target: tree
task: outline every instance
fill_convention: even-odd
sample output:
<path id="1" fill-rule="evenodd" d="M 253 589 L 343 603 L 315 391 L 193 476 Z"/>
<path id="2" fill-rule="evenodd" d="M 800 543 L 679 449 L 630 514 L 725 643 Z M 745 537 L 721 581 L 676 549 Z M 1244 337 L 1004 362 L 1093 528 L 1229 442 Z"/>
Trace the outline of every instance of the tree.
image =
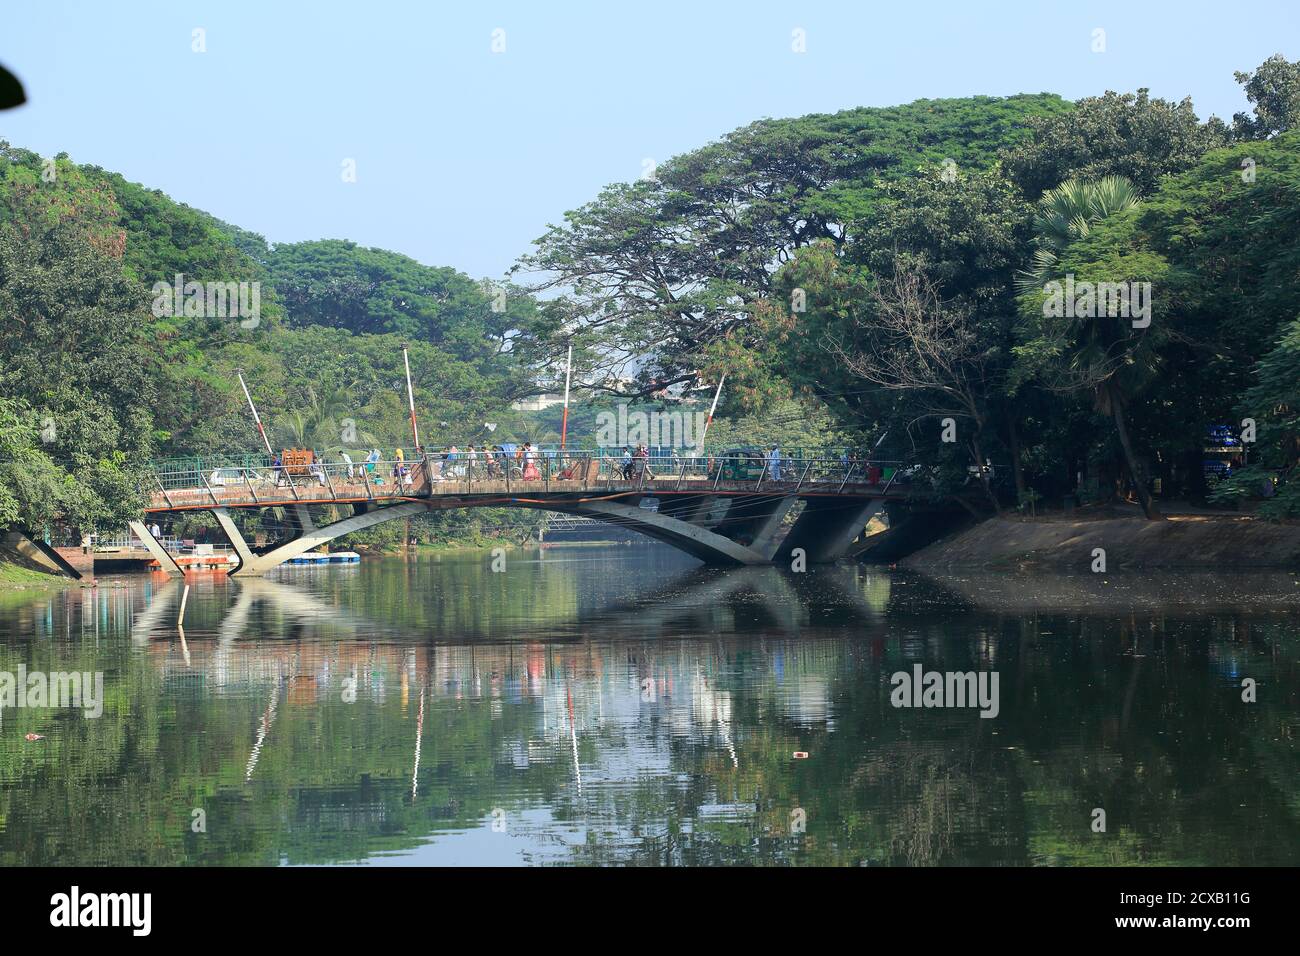
<path id="1" fill-rule="evenodd" d="M 1229 136 L 1226 126 L 1214 116 L 1202 125 L 1189 98 L 1176 103 L 1151 97 L 1147 88 L 1121 95 L 1108 90 L 1103 96 L 1082 98 L 1069 113 L 1029 118 L 1030 139 L 1007 149 L 1004 160 L 1008 173 L 1030 200 L 1072 178 L 1093 182 L 1112 175 L 1126 177 L 1142 196 L 1154 190 L 1162 176 L 1192 167 L 1206 150 L 1227 144 Z"/>
<path id="2" fill-rule="evenodd" d="M 1234 131 L 1239 139 L 1262 139 L 1297 128 L 1300 123 L 1300 63 L 1290 63 L 1279 53 L 1265 60 L 1251 75 L 1240 71 L 1234 74 L 1237 82 L 1243 85 L 1247 98 L 1254 106 L 1254 117 L 1242 112 L 1234 115 Z"/>
<path id="3" fill-rule="evenodd" d="M 0 397 L 0 529 L 15 527 L 38 529 L 49 525 L 58 517 L 63 488 L 66 484 L 66 474 L 40 449 L 38 420 L 24 402 Z"/>
<path id="4" fill-rule="evenodd" d="M 1095 182 L 1072 179 L 1046 193 L 1040 198 L 1035 219 L 1034 255 L 1032 266 L 1021 274 L 1018 286 L 1022 292 L 1033 292 L 1058 275 L 1058 258 L 1070 244 L 1086 236 L 1093 226 L 1109 217 L 1133 207 L 1139 201 L 1131 183 L 1121 177 L 1109 176 Z"/>
<path id="5" fill-rule="evenodd" d="M 852 224 L 866 218 L 892 185 L 912 179 L 922 165 L 978 170 L 992 165 L 999 150 L 1026 136 L 1029 117 L 1063 111 L 1067 105 L 1055 95 L 922 101 L 902 106 L 757 122 L 660 166 L 650 180 L 608 187 L 591 203 L 566 214 L 564 226 L 551 226 L 517 268 L 538 275 L 533 291 L 563 290 L 520 343 L 529 359 L 544 367 L 573 340 L 578 346 L 582 386 L 644 395 L 671 386 L 700 389 L 708 351 L 735 333 L 753 345 L 758 337 L 744 335 L 759 303 L 770 297 L 776 272 L 802 249 L 818 241 L 841 247 L 851 244 Z M 608 381 L 632 369 L 631 382 Z"/>
<path id="6" fill-rule="evenodd" d="M 240 249 L 211 216 L 169 198 L 160 191 L 129 182 L 120 174 L 88 165 L 76 167 L 79 173 L 112 195 L 118 211 L 114 221 L 125 235 L 122 257 L 126 273 L 148 287 L 159 281 L 171 284 L 178 273 L 197 281 L 266 281 L 264 270 Z M 268 289 L 267 299 L 273 301 Z"/>
<path id="7" fill-rule="evenodd" d="M 30 527 L 44 526 L 56 517 L 81 534 L 122 526 L 140 504 L 137 467 L 149 457 L 153 439 L 149 409 L 152 386 L 140 357 L 147 351 L 142 333 L 147 321 L 142 291 L 123 274 L 113 199 L 68 164 L 57 166 L 53 180 L 41 179 L 29 165 L 28 156 L 0 150 L 0 356 L 0 392 L 17 435 L 7 482 L 10 517 Z M 39 454 L 29 434 L 39 425 Z"/>
<path id="8" fill-rule="evenodd" d="M 924 167 L 915 175 L 884 186 L 871 214 L 854 223 L 843 251 L 824 241 L 799 251 L 778 275 L 774 296 L 755 311 L 756 345 L 740 339 L 717 351 L 709 367 L 737 375 L 737 388 L 749 390 L 751 398 L 781 393 L 773 383 L 783 380 L 824 400 L 852 430 L 877 436 L 887 432 L 895 454 L 940 466 L 949 490 L 964 483 L 972 463 L 986 479 L 985 463 L 1015 443 L 1002 392 L 1015 308 L 1013 277 L 1023 261 L 1029 234 L 1029 209 L 998 168 L 955 175 L 944 165 Z M 940 420 L 949 416 L 962 421 L 960 444 L 941 441 Z"/>
<path id="9" fill-rule="evenodd" d="M 389 334 L 432 343 L 466 361 L 481 361 L 501 357 L 508 349 L 507 338 L 514 329 L 528 321 L 535 305 L 530 297 L 516 287 L 478 283 L 453 269 L 426 266 L 408 257 L 382 249 L 368 249 L 347 241 L 324 240 L 276 246 L 269 254 L 268 265 L 271 280 L 283 301 L 288 322 L 295 327 L 317 325 L 345 329 L 354 333 Z"/>
<path id="10" fill-rule="evenodd" d="M 1256 442 L 1249 446 L 1255 462 L 1220 484 L 1211 497 L 1216 501 L 1231 502 L 1264 496 L 1258 512 L 1269 517 L 1300 517 L 1300 319 L 1299 315 L 1285 329 L 1279 341 L 1260 361 L 1255 369 L 1256 382 L 1245 395 L 1238 411 L 1257 424 Z"/>
<path id="11" fill-rule="evenodd" d="M 1111 420 L 1133 486 L 1148 519 L 1160 518 L 1130 436 L 1127 409 L 1134 396 L 1155 378 L 1169 330 L 1165 315 L 1132 318 L 1135 309 L 1150 309 L 1152 300 L 1146 290 L 1161 283 L 1169 268 L 1163 258 L 1143 252 L 1130 252 L 1121 245 L 1107 245 L 1101 254 L 1084 233 L 1074 246 L 1063 249 L 1056 276 L 1047 285 L 1022 294 L 1023 343 L 1015 347 L 1018 367 L 1013 370 L 1013 382 L 1036 377 L 1053 390 L 1091 394 L 1097 411 Z M 1131 206 L 1115 220 L 1131 220 L 1137 209 Z M 1102 291 L 1103 286 L 1117 290 L 1113 295 Z M 1055 199 L 1049 195 L 1045 199 L 1050 207 Z"/>
<path id="12" fill-rule="evenodd" d="M 0 144 L 0 449 L 0 526 L 114 531 L 139 512 L 146 466 L 154 455 L 243 459 L 262 450 L 233 370 L 243 367 L 276 445 L 305 444 L 328 453 L 376 444 L 391 446 L 411 443 L 401 345 L 408 344 L 423 440 L 432 444 L 483 440 L 486 421 L 508 422 L 507 408 L 514 394 L 535 388 L 510 351 L 511 328 L 528 323 L 535 302 L 506 285 L 506 310 L 496 311 L 496 292 L 451 269 L 432 269 L 398 254 L 331 242 L 268 248 L 265 240 L 105 170 Z M 180 272 L 188 279 L 263 282 L 263 321 L 251 329 L 221 317 L 150 314 L 149 287 Z M 459 524 L 435 518 L 428 523 L 443 530 L 488 525 L 495 517 L 476 513 Z M 276 281 L 290 289 L 293 312 L 282 322 Z M 361 289 L 357 301 L 330 291 Z"/>
<path id="13" fill-rule="evenodd" d="M 961 417 L 972 423 L 968 441 L 973 464 L 995 512 L 1002 510 L 990 482 L 981 436 L 987 422 L 987 394 L 992 353 L 984 344 L 969 307 L 942 298 L 937 285 L 917 263 L 897 265 L 890 274 L 880 278 L 870 291 L 871 315 L 855 315 L 857 330 L 871 340 L 868 348 L 851 347 L 831 338 L 824 343 L 828 351 L 854 375 L 885 390 L 904 394 L 919 414 L 939 419 Z"/>
<path id="14" fill-rule="evenodd" d="M 281 419 L 281 430 L 286 439 L 296 447 L 309 448 L 325 453 L 337 453 L 347 448 L 375 445 L 379 440 L 372 432 L 357 427 L 356 422 L 350 415 L 355 414 L 356 400 L 347 390 L 336 388 L 321 393 L 309 385 L 301 397 L 303 404 L 287 412 Z"/>

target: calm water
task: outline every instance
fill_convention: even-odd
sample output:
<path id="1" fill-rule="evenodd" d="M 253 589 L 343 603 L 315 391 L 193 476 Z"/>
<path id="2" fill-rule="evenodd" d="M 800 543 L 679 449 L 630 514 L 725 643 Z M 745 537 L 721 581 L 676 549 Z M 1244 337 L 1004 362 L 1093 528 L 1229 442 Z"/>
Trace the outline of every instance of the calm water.
<path id="1" fill-rule="evenodd" d="M 75 710 L 8 709 L 0 713 L 0 865 L 45 864 L 1154 864 L 1294 864 L 1300 861 L 1300 789 L 1297 754 L 1300 587 L 1296 575 L 1040 578 L 969 575 L 942 581 L 866 568 L 815 569 L 798 576 L 773 569 L 711 570 L 658 545 L 511 552 L 504 574 L 490 571 L 490 556 L 368 560 L 360 567 L 285 570 L 264 582 L 199 578 L 190 589 L 183 638 L 175 628 L 181 588 L 158 577 L 103 579 L 98 589 L 0 593 L 0 671 L 103 671 L 104 714 L 95 720 Z M 1001 713 L 983 720 L 976 709 L 894 708 L 889 675 L 919 663 L 927 670 L 997 672 Z M 1241 702 L 1243 677 L 1257 681 L 1257 703 Z M 1094 807 L 1106 810 L 1106 833 L 1091 832 Z"/>

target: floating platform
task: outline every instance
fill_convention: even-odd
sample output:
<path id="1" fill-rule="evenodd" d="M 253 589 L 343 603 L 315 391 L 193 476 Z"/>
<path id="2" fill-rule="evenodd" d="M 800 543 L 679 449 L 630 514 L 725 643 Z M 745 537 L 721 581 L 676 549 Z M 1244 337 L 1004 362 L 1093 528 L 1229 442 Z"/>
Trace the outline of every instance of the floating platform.
<path id="1" fill-rule="evenodd" d="M 237 560 L 226 554 L 219 554 L 197 555 L 175 555 L 174 560 L 183 571 L 209 571 L 228 572 L 233 567 L 237 566 Z M 152 571 L 160 570 L 161 566 L 157 560 L 150 558 L 147 562 L 147 567 Z"/>
<path id="2" fill-rule="evenodd" d="M 328 553 L 306 553 L 290 559 L 284 563 L 295 566 L 316 566 L 342 564 L 356 564 L 360 562 L 360 555 L 352 551 L 339 551 Z"/>

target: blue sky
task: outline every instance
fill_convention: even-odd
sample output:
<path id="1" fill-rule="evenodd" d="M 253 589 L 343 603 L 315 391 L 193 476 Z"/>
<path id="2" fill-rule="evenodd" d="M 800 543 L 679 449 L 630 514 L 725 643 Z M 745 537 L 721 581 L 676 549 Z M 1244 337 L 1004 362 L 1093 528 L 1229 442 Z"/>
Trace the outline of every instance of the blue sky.
<path id="1" fill-rule="evenodd" d="M 454 266 L 476 277 L 501 275 L 545 228 L 610 182 L 637 179 L 646 160 L 662 161 L 756 119 L 907 102 L 918 98 L 1051 91 L 1070 98 L 1148 86 L 1157 97 L 1192 96 L 1201 117 L 1246 109 L 1232 71 L 1252 69 L 1274 52 L 1300 58 L 1300 5 L 1294 1 L 1241 3 L 873 2 L 526 2 L 158 2 L 9 2 L 0 23 L 0 60 L 25 81 L 30 104 L 0 115 L 0 138 L 49 156 L 66 150 L 76 161 L 101 165 L 278 242 L 334 237 L 401 251 L 429 264 Z M 792 52 L 794 29 L 805 30 L 807 53 Z M 192 52 L 194 28 L 205 30 L 206 53 Z M 343 160 L 356 161 L 356 183 L 342 181 Z M 1106 51 L 1091 52 L 1095 28 L 1105 29 Z M 491 51 L 496 29 L 504 30 L 505 52 Z"/>

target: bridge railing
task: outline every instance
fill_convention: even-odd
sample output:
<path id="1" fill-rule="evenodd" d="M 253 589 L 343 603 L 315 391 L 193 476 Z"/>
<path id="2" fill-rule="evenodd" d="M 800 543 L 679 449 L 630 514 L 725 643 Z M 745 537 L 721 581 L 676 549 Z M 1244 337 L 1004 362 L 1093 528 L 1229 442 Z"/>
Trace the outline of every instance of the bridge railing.
<path id="1" fill-rule="evenodd" d="M 234 553 L 233 547 L 227 543 L 217 542 L 200 542 L 169 534 L 161 534 L 156 539 L 166 551 L 174 555 L 209 554 L 228 555 Z M 110 535 L 91 535 L 92 549 L 100 554 L 127 551 L 145 552 L 147 548 L 143 541 L 127 531 L 120 531 Z"/>
<path id="2" fill-rule="evenodd" d="M 92 535 L 92 547 L 98 551 L 110 551 L 131 550 L 142 551 L 146 550 L 146 545 L 134 535 L 126 531 L 120 531 L 110 535 Z M 167 551 L 178 554 L 182 546 L 182 539 L 173 535 L 160 535 L 157 539 Z"/>
<path id="3" fill-rule="evenodd" d="M 264 460 L 247 466 L 199 460 L 169 461 L 153 471 L 154 487 L 146 489 L 171 501 L 171 494 L 200 492 L 212 506 L 268 499 L 279 505 L 293 500 L 417 498 L 438 492 L 471 493 L 477 488 L 494 493 L 546 490 L 626 490 L 629 485 L 646 491 L 747 486 L 761 492 L 765 487 L 786 492 L 815 487 L 822 491 L 864 486 L 888 487 L 910 481 L 908 462 L 838 456 L 781 457 L 777 462 L 760 454 L 627 456 L 586 451 L 567 451 L 562 453 L 515 456 L 477 452 L 429 452 L 411 459 L 315 462 L 310 465 L 278 466 Z"/>

